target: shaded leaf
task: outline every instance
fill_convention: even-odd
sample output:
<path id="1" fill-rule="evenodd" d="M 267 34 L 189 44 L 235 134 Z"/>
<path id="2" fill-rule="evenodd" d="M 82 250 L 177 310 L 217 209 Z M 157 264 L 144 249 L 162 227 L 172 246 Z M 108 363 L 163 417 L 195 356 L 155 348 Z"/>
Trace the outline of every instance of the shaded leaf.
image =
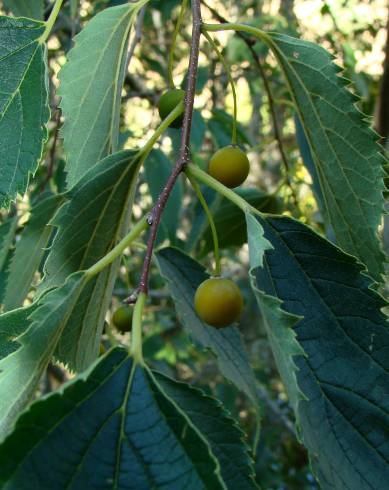
<path id="1" fill-rule="evenodd" d="M 39 42 L 45 28 L 44 23 L 22 18 L 12 18 L 0 16 L 0 163 L 0 207 L 7 206 L 16 197 L 17 193 L 24 193 L 28 184 L 29 176 L 35 172 L 42 154 L 43 144 L 47 139 L 47 130 L 46 125 L 49 119 L 47 70 L 46 61 L 47 55 L 45 46 Z"/>
<path id="2" fill-rule="evenodd" d="M 50 196 L 32 208 L 30 218 L 23 231 L 19 240 L 16 245 L 15 251 L 8 267 L 7 284 L 3 303 L 5 310 L 9 310 L 14 309 L 22 305 L 30 288 L 34 275 L 38 268 L 45 254 L 45 249 L 49 242 L 50 237 L 52 233 L 52 227 L 47 225 L 63 199 L 62 196 Z"/>
<path id="3" fill-rule="evenodd" d="M 213 453 L 219 461 L 221 469 L 221 475 L 228 489 L 234 490 L 239 489 L 249 490 L 259 488 L 253 477 L 254 473 L 253 462 L 249 455 L 249 447 L 243 442 L 244 434 L 233 419 L 229 417 L 218 400 L 202 395 L 200 391 L 184 383 L 179 383 L 156 372 L 155 379 L 165 394 L 171 398 L 185 413 L 207 440 Z"/>
<path id="4" fill-rule="evenodd" d="M 352 490 L 382 489 L 382 483 L 389 480 L 389 399 L 387 395 L 389 383 L 389 332 L 387 319 L 380 309 L 387 305 L 385 300 L 371 288 L 372 283 L 369 277 L 361 273 L 362 267 L 355 260 L 299 222 L 285 217 L 259 220 L 265 231 L 265 236 L 274 248 L 265 252 L 264 268 L 258 268 L 253 271 L 257 287 L 282 302 L 284 312 L 303 318 L 293 327 L 298 342 L 306 354 L 294 357 L 297 368 L 297 383 L 308 400 L 298 402 L 297 413 L 303 441 L 309 450 L 314 470 L 323 489 L 330 490 Z"/>
<path id="5" fill-rule="evenodd" d="M 228 199 L 223 198 L 213 215 L 219 239 L 219 244 L 220 248 L 227 248 L 233 246 L 240 246 L 247 242 L 247 229 L 245 216 L 244 212 Z M 235 192 L 246 200 L 250 204 L 257 209 L 266 212 L 275 201 L 275 197 L 255 188 L 246 188 L 242 189 L 237 189 Z M 213 250 L 213 241 L 211 231 L 209 226 L 207 226 L 202 237 L 200 238 L 203 242 L 201 253 L 205 255 Z"/>
<path id="6" fill-rule="evenodd" d="M 201 265 L 177 249 L 171 248 L 166 248 L 157 252 L 156 256 L 161 273 L 167 280 L 179 318 L 185 328 L 195 341 L 199 342 L 203 347 L 211 349 L 216 356 L 219 368 L 223 375 L 255 402 L 257 401 L 257 394 L 255 377 L 250 365 L 240 332 L 234 325 L 218 330 L 207 325 L 199 319 L 194 309 L 194 294 L 199 284 L 209 277 Z"/>
<path id="7" fill-rule="evenodd" d="M 17 225 L 18 218 L 16 215 L 6 219 L 4 223 L 0 225 L 0 269 L 1 271 L 4 267 L 8 257 L 11 245 L 14 239 Z"/>
<path id="8" fill-rule="evenodd" d="M 74 380 L 58 393 L 36 403 L 18 421 L 15 432 L 0 446 L 0 485 L 5 490 L 25 488 L 26 481 L 31 487 L 43 489 L 66 488 L 70 489 L 125 488 L 136 490 L 162 489 L 177 490 L 202 488 L 212 490 L 225 488 L 219 475 L 219 466 L 205 438 L 182 408 L 164 393 L 154 376 L 148 369 L 134 363 L 125 350 L 117 348 L 111 351 L 89 372 Z M 200 393 L 193 391 L 192 400 L 199 403 L 192 409 L 207 410 L 208 406 Z M 175 392 L 183 391 L 186 395 L 187 388 L 177 382 Z M 215 409 L 211 403 L 211 412 Z"/>
<path id="9" fill-rule="evenodd" d="M 20 17 L 25 17 L 40 20 L 42 20 L 44 16 L 44 0 L 3 0 L 4 7 L 10 10 L 15 16 Z"/>
<path id="10" fill-rule="evenodd" d="M 62 132 L 67 160 L 67 180 L 69 187 L 73 186 L 94 164 L 109 154 L 118 150 L 120 99 L 123 82 L 128 36 L 138 11 L 148 0 L 141 0 L 136 3 L 129 3 L 106 9 L 96 15 L 75 38 L 75 45 L 68 55 L 68 60 L 60 72 L 59 77 L 61 82 L 59 92 L 62 97 L 61 106 L 65 120 Z"/>
<path id="11" fill-rule="evenodd" d="M 257 218 L 251 214 L 247 213 L 246 218 L 247 222 L 248 240 L 250 259 L 250 273 L 251 283 L 263 316 L 263 321 L 277 366 L 282 378 L 284 384 L 287 390 L 290 402 L 295 411 L 297 417 L 298 415 L 298 403 L 305 398 L 300 389 L 297 382 L 297 373 L 298 369 L 295 360 L 295 356 L 300 355 L 304 355 L 304 351 L 298 342 L 293 328 L 301 317 L 293 315 L 282 310 L 280 300 L 276 298 L 266 294 L 257 287 L 255 277 L 256 269 L 263 266 L 264 251 L 269 250 L 273 248 L 269 241 L 264 237 L 264 231 Z"/>

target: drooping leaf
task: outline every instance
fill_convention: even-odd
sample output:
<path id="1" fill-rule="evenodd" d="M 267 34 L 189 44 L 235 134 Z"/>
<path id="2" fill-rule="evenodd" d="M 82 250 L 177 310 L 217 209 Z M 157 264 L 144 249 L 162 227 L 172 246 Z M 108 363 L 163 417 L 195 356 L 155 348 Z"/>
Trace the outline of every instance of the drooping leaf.
<path id="1" fill-rule="evenodd" d="M 25 17 L 33 19 L 42 20 L 44 15 L 44 0 L 3 0 L 4 7 L 9 10 L 17 17 Z"/>
<path id="2" fill-rule="evenodd" d="M 62 97 L 61 105 L 65 120 L 62 132 L 67 160 L 67 181 L 70 188 L 97 162 L 118 149 L 118 130 L 120 111 L 120 99 L 124 76 L 124 72 L 129 32 L 139 10 L 148 0 L 141 0 L 135 3 L 129 3 L 106 9 L 96 15 L 75 38 L 75 46 L 69 53 L 67 62 L 62 69 L 59 76 L 61 82 L 59 92 Z"/>
<path id="3" fill-rule="evenodd" d="M 31 323 L 29 317 L 36 308 L 36 305 L 31 305 L 30 307 L 22 308 L 0 315 L 0 360 L 19 349 L 20 345 L 16 340 L 20 335 L 28 329 Z"/>
<path id="4" fill-rule="evenodd" d="M 226 488 L 221 478 L 219 464 L 211 446 L 187 412 L 161 388 L 160 382 L 175 383 L 158 375 L 158 381 L 148 369 L 133 362 L 124 349 L 116 348 L 103 357 L 92 370 L 69 383 L 65 388 L 43 400 L 37 402 L 19 419 L 14 433 L 7 438 L 0 448 L 0 485 L 3 490 L 22 489 L 26 481 L 31 488 L 47 489 L 60 488 L 76 489 L 81 488 L 126 488 L 136 490 L 162 489 L 177 490 L 185 489 L 192 490 L 202 489 L 214 490 Z M 169 389 L 180 399 L 188 396 L 189 389 L 192 402 L 197 404 L 193 407 L 193 412 L 199 411 L 198 417 L 216 415 L 223 419 L 223 412 L 210 401 L 199 392 L 177 383 Z M 217 440 L 221 451 L 227 442 L 238 451 L 243 451 L 233 427 L 228 427 L 227 440 Z"/>
<path id="5" fill-rule="evenodd" d="M 4 223 L 0 225 L 0 270 L 3 269 L 7 259 L 11 245 L 14 239 L 17 222 L 18 219 L 16 215 L 15 216 L 9 217 Z"/>
<path id="6" fill-rule="evenodd" d="M 219 244 L 220 248 L 227 248 L 233 246 L 240 246 L 247 242 L 247 230 L 245 216 L 244 212 L 228 199 L 223 198 L 213 216 L 219 239 Z M 242 197 L 255 208 L 265 212 L 270 209 L 274 203 L 276 198 L 260 190 L 253 188 L 245 188 L 243 189 L 237 189 L 236 193 Z M 203 243 L 201 250 L 201 254 L 206 254 L 213 250 L 213 241 L 211 231 L 209 226 L 207 226 L 202 237 L 199 238 Z"/>
<path id="7" fill-rule="evenodd" d="M 47 56 L 45 46 L 39 42 L 45 28 L 44 23 L 22 18 L 12 18 L 0 16 L 0 166 L 0 207 L 8 206 L 18 193 L 24 193 L 28 183 L 30 174 L 35 172 L 42 154 L 43 143 L 47 140 L 47 132 L 46 125 L 49 119 L 47 70 L 46 61 Z"/>
<path id="8" fill-rule="evenodd" d="M 14 309 L 21 306 L 30 288 L 34 275 L 38 268 L 44 256 L 45 250 L 52 232 L 52 227 L 47 224 L 63 199 L 62 197 L 57 195 L 48 197 L 31 209 L 31 216 L 16 245 L 15 251 L 8 267 L 7 282 L 6 290 L 3 303 L 6 311 Z"/>
<path id="9" fill-rule="evenodd" d="M 271 296 L 266 294 L 257 287 L 255 277 L 255 270 L 259 267 L 263 267 L 264 251 L 269 250 L 273 248 L 269 241 L 264 237 L 264 231 L 257 218 L 248 212 L 246 215 L 250 261 L 250 275 L 252 286 L 262 313 L 264 323 L 271 347 L 276 363 L 284 384 L 287 390 L 290 402 L 295 411 L 297 417 L 298 415 L 298 403 L 305 398 L 300 389 L 297 382 L 297 373 L 298 369 L 294 357 L 300 355 L 304 355 L 304 351 L 296 339 L 296 335 L 293 328 L 300 318 L 282 310 L 280 300 Z"/>
<path id="10" fill-rule="evenodd" d="M 167 280 L 175 305 L 177 313 L 184 327 L 195 341 L 199 342 L 204 348 L 209 348 L 216 356 L 220 370 L 225 377 L 254 401 L 257 402 L 257 394 L 255 376 L 250 366 L 246 350 L 240 333 L 236 326 L 232 326 L 217 330 L 207 325 L 199 319 L 194 309 L 194 295 L 199 284 L 209 277 L 201 265 L 177 249 L 171 248 L 166 248 L 157 252 L 156 256 L 161 273 Z"/>
<path id="11" fill-rule="evenodd" d="M 325 203 L 326 211 L 334 231 L 337 242 L 345 251 L 352 254 L 365 264 L 372 277 L 379 283 L 382 279 L 384 256 L 377 233 L 383 211 L 384 172 L 383 168 L 384 158 L 377 142 L 378 138 L 369 127 L 363 116 L 354 105 L 357 98 L 344 87 L 350 82 L 338 76 L 340 69 L 333 63 L 331 55 L 323 48 L 312 43 L 279 34 L 270 34 L 268 41 L 283 70 L 314 160 Z"/>
<path id="12" fill-rule="evenodd" d="M 232 125 L 233 119 L 231 115 L 220 109 L 213 110 L 211 119 L 208 120 L 208 127 L 217 145 L 220 147 L 226 146 L 231 144 L 231 139 Z M 239 123 L 237 127 L 237 132 L 238 140 L 240 144 L 247 144 L 251 146 L 252 144 L 250 140 L 247 135 L 247 133 Z"/>
<path id="13" fill-rule="evenodd" d="M 162 151 L 158 150 L 153 150 L 147 159 L 144 166 L 146 180 L 154 203 L 156 202 L 167 181 L 172 170 L 172 164 Z M 178 180 L 170 195 L 164 212 L 162 216 L 158 237 L 160 242 L 167 238 L 173 243 L 175 243 L 176 237 L 176 232 L 179 220 L 183 190 L 181 180 Z"/>
<path id="14" fill-rule="evenodd" d="M 282 302 L 282 309 L 292 315 L 302 317 L 293 328 L 298 342 L 305 353 L 294 358 L 298 369 L 296 373 L 298 385 L 307 400 L 298 402 L 297 413 L 303 441 L 309 450 L 316 475 L 322 487 L 327 490 L 363 490 L 368 489 L 380 490 L 389 477 L 389 400 L 388 396 L 389 376 L 389 330 L 386 316 L 380 311 L 386 304 L 383 298 L 371 288 L 371 279 L 361 272 L 362 266 L 352 257 L 346 254 L 302 224 L 287 217 L 259 220 L 265 231 L 265 236 L 274 248 L 265 252 L 264 268 L 253 269 L 254 278 L 258 289 Z M 283 326 L 270 325 L 271 329 Z"/>
<path id="15" fill-rule="evenodd" d="M 45 275 L 40 290 L 58 286 L 63 283 L 67 276 L 76 271 L 88 268 L 108 253 L 124 235 L 127 230 L 131 211 L 138 168 L 138 161 L 135 157 L 136 151 L 124 150 L 106 158 L 90 169 L 85 175 L 67 195 L 68 200 L 59 210 L 52 222 L 58 229 L 44 268 Z M 68 321 L 56 351 L 56 356 L 74 370 L 83 370 L 97 357 L 106 312 L 110 301 L 120 259 L 115 261 L 87 284 L 81 295 L 77 306 Z"/>
<path id="16" fill-rule="evenodd" d="M 194 249 L 207 228 L 208 224 L 208 220 L 201 204 L 198 200 L 195 200 L 192 213 L 191 225 L 191 229 L 186 241 L 186 249 L 188 253 Z M 214 215 L 222 199 L 221 195 L 212 189 L 206 186 L 201 186 L 201 190 L 208 207 L 212 213 Z"/>
<path id="17" fill-rule="evenodd" d="M 201 392 L 183 383 L 179 383 L 156 372 L 155 377 L 158 384 L 166 395 L 173 399 L 205 437 L 210 445 L 212 451 L 220 463 L 222 478 L 228 489 L 232 490 L 241 489 L 249 490 L 259 488 L 253 478 L 253 463 L 248 453 L 250 448 L 242 442 L 244 434 L 234 421 L 224 411 L 221 404 L 214 399 L 201 395 Z"/>
<path id="18" fill-rule="evenodd" d="M 26 309 L 15 310 L 0 316 L 0 338 L 4 357 L 0 358 L 0 440 L 10 431 L 18 415 L 31 400 L 35 393 L 39 381 L 52 356 L 64 325 L 75 304 L 84 284 L 84 273 L 80 272 L 71 276 L 63 286 L 49 292 L 40 299 L 37 304 Z"/>

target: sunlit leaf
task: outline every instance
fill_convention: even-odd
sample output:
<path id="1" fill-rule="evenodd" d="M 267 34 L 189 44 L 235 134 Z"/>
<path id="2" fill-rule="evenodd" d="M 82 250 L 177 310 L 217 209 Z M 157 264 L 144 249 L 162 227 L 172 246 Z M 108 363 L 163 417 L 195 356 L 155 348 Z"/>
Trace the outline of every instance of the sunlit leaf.
<path id="1" fill-rule="evenodd" d="M 67 62 L 62 69 L 59 76 L 61 82 L 59 92 L 62 97 L 61 105 L 65 120 L 62 132 L 67 159 L 67 180 L 69 187 L 73 186 L 93 165 L 110 153 L 117 151 L 118 145 L 120 106 L 120 99 L 123 82 L 128 36 L 139 10 L 148 0 L 141 0 L 135 3 L 129 3 L 106 9 L 96 15 L 75 38 L 75 46 L 69 53 Z"/>

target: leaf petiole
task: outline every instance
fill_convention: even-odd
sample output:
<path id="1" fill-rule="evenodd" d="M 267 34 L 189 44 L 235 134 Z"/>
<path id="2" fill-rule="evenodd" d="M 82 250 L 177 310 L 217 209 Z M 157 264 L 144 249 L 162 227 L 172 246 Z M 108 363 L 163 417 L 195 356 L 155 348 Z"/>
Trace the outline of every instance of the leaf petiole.
<path id="1" fill-rule="evenodd" d="M 205 29 L 203 33 L 209 43 L 219 59 L 219 60 L 223 66 L 228 78 L 231 88 L 233 99 L 233 112 L 232 135 L 232 145 L 237 145 L 237 100 L 236 89 L 234 81 L 232 77 L 231 70 L 224 57 L 213 39 Z"/>
<path id="2" fill-rule="evenodd" d="M 263 214 L 255 208 L 248 203 L 247 201 L 232 190 L 228 188 L 208 174 L 195 165 L 191 163 L 186 166 L 186 174 L 191 176 L 195 178 L 213 189 L 228 199 L 241 209 L 243 212 L 247 212 L 252 213 L 259 216 L 263 216 Z"/>
<path id="3" fill-rule="evenodd" d="M 110 252 L 97 262 L 93 266 L 86 270 L 86 277 L 88 280 L 100 272 L 122 254 L 125 249 L 134 241 L 141 235 L 141 233 L 147 229 L 149 225 L 147 220 L 147 216 L 144 216 L 141 220 L 136 223 L 131 230 Z"/>
<path id="4" fill-rule="evenodd" d="M 48 19 L 45 24 L 46 24 L 46 26 L 45 30 L 42 35 L 39 39 L 39 44 L 44 44 L 49 36 L 52 29 L 55 23 L 62 5 L 63 1 L 64 0 L 56 0 L 50 15 Z"/>
<path id="5" fill-rule="evenodd" d="M 134 309 L 132 322 L 131 345 L 130 352 L 135 362 L 143 364 L 142 341 L 142 324 L 143 312 L 147 297 L 147 295 L 143 292 L 141 292 L 138 297 Z"/>

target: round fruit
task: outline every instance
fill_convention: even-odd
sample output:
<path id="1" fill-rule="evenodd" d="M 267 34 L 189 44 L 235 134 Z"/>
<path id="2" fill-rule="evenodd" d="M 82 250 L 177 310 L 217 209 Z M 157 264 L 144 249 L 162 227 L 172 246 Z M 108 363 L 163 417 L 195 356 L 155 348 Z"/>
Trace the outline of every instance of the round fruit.
<path id="1" fill-rule="evenodd" d="M 241 314 L 243 307 L 243 299 L 240 291 L 237 285 L 231 280 L 217 277 L 205 280 L 196 290 L 194 301 L 196 313 L 205 323 L 218 328 L 225 327 L 238 320 Z"/>
<path id="2" fill-rule="evenodd" d="M 132 321 L 132 309 L 127 306 L 120 306 L 114 313 L 112 319 L 113 323 L 118 330 L 123 333 L 131 331 Z"/>
<path id="3" fill-rule="evenodd" d="M 158 107 L 159 115 L 163 121 L 176 107 L 183 100 L 185 95 L 185 91 L 180 89 L 169 89 L 160 97 Z M 171 123 L 170 127 L 176 128 L 180 128 L 182 126 L 183 120 L 184 115 L 182 114 Z"/>
<path id="4" fill-rule="evenodd" d="M 209 163 L 208 173 L 217 180 L 229 188 L 233 188 L 242 184 L 246 179 L 249 173 L 250 168 L 250 164 L 246 154 L 237 146 L 231 145 L 220 149 L 213 155 Z"/>

